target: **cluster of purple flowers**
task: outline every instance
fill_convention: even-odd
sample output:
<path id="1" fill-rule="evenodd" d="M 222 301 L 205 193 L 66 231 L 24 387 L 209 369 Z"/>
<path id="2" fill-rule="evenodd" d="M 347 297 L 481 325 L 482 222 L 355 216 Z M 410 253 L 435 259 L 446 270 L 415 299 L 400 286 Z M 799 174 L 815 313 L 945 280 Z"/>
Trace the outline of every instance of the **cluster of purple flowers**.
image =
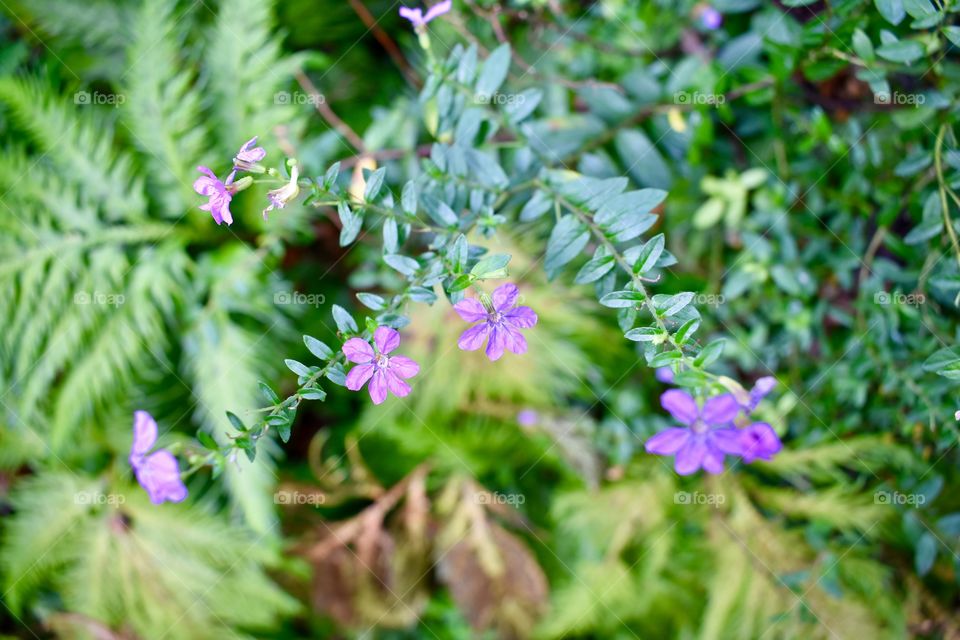
<path id="1" fill-rule="evenodd" d="M 689 393 L 678 389 L 667 390 L 661 396 L 661 405 L 678 422 L 685 426 L 665 429 L 652 437 L 645 443 L 646 451 L 659 455 L 673 455 L 676 473 L 688 476 L 701 468 L 712 474 L 723 473 L 725 455 L 739 456 L 746 464 L 758 459 L 769 460 L 783 448 L 779 438 L 768 422 L 750 422 L 749 416 L 776 384 L 774 377 L 763 377 L 757 381 L 746 400 L 741 402 L 731 392 L 707 399 L 701 407 Z M 664 382 L 673 382 L 672 370 L 658 369 L 657 378 Z"/>
<path id="2" fill-rule="evenodd" d="M 497 287 L 487 305 L 475 298 L 466 298 L 453 306 L 455 310 L 466 322 L 479 323 L 463 332 L 457 345 L 463 351 L 476 351 L 487 343 L 486 356 L 494 362 L 502 357 L 506 349 L 518 355 L 527 352 L 527 342 L 519 330 L 533 327 L 537 322 L 537 315 L 530 307 L 516 305 L 520 290 L 510 283 Z M 400 346 L 400 334 L 390 327 L 380 326 L 373 333 L 373 346 L 366 340 L 357 337 L 351 338 L 344 343 L 342 350 L 348 360 L 356 365 L 346 375 L 346 387 L 352 391 L 358 391 L 369 382 L 368 391 L 373 402 L 378 405 L 384 402 L 389 392 L 398 397 L 406 397 L 412 390 L 405 380 L 419 373 L 419 364 L 407 357 L 389 355 Z"/>

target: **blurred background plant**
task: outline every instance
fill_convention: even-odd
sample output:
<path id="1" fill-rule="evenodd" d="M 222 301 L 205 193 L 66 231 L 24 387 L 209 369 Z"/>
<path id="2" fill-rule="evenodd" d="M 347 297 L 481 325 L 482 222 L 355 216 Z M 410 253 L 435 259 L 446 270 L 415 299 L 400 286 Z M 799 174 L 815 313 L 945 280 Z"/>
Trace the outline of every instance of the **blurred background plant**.
<path id="1" fill-rule="evenodd" d="M 335 212 L 296 205 L 261 219 L 266 192 L 258 187 L 236 196 L 233 227 L 214 225 L 191 189 L 197 163 L 221 166 L 255 133 L 274 164 L 292 155 L 314 176 L 339 159 L 349 174 L 361 145 L 395 188 L 422 172 L 432 130 L 417 98 L 425 55 L 393 2 L 369 0 L 178 2 L 172 0 L 6 0 L 0 54 L 0 204 L 0 386 L 1 632 L 12 637 L 117 638 L 330 637 L 425 638 L 840 637 L 959 637 L 960 517 L 957 439 L 960 145 L 956 138 L 959 27 L 953 2 L 922 0 L 564 2 L 465 0 L 429 27 L 437 55 L 472 42 L 483 58 L 504 40 L 513 44 L 512 72 L 495 100 L 514 101 L 534 87 L 544 93 L 522 130 L 545 163 L 600 179 L 628 175 L 632 186 L 670 189 L 656 221 L 676 259 L 656 291 L 700 291 L 703 339 L 726 337 L 721 373 L 743 381 L 774 374 L 780 384 L 757 411 L 787 442 L 778 458 L 713 477 L 678 478 L 664 461 L 643 454 L 642 442 L 670 423 L 656 400 L 664 388 L 585 286 L 543 276 L 541 260 L 549 225 L 515 221 L 526 202 L 510 201 L 493 249 L 512 254 L 511 274 L 540 318 L 525 358 L 491 363 L 454 349 L 461 325 L 445 301 L 414 308 L 404 344 L 423 367 L 412 396 L 373 408 L 362 396 L 336 392 L 299 415 L 290 442 L 226 464 L 223 483 L 193 476 L 187 503 L 155 507 L 131 481 L 127 458 L 132 410 L 148 409 L 170 442 L 185 442 L 198 427 L 224 443 L 230 428 L 225 410 L 247 418 L 260 403 L 257 380 L 291 393 L 295 380 L 276 366 L 286 357 L 310 360 L 298 334 L 333 336 L 328 310 L 334 302 L 362 314 L 354 293 L 395 289 L 396 279 L 373 241 L 342 249 Z"/>

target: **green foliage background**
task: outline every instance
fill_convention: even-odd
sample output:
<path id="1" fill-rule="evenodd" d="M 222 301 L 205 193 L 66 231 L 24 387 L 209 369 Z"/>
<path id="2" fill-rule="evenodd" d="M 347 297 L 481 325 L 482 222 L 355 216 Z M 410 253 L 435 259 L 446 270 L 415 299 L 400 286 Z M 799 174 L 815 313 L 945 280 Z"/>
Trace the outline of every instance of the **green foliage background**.
<path id="1" fill-rule="evenodd" d="M 282 359 L 310 360 L 299 334 L 335 340 L 328 307 L 336 303 L 362 314 L 356 291 L 391 291 L 397 283 L 371 233 L 348 251 L 337 246 L 339 218 L 322 208 L 296 205 L 261 219 L 265 191 L 256 187 L 235 198 L 233 227 L 214 225 L 191 188 L 198 163 L 221 169 L 243 141 L 257 133 L 273 166 L 294 153 L 311 176 L 356 153 L 315 111 L 297 77 L 302 70 L 380 162 L 393 189 L 421 173 L 432 130 L 412 84 L 425 63 L 414 34 L 386 1 L 6 0 L 0 25 L 0 358 L 0 633 L 10 637 L 118 638 L 381 637 L 683 638 L 959 638 L 960 508 L 957 497 L 958 305 L 960 290 L 960 145 L 956 137 L 960 28 L 951 0 L 717 1 L 725 23 L 717 32 L 700 28 L 694 2 L 455 1 L 453 14 L 430 25 L 433 50 L 443 58 L 458 44 L 476 44 L 482 58 L 508 38 L 515 54 L 503 98 L 538 88 L 544 97 L 523 127 L 537 155 L 554 168 L 671 191 L 656 221 L 676 259 L 655 291 L 700 291 L 704 337 L 726 339 L 722 373 L 744 381 L 775 374 L 781 384 L 759 410 L 787 444 L 778 458 L 713 477 L 678 478 L 665 462 L 643 454 L 642 441 L 669 423 L 657 401 L 663 388 L 607 310 L 568 274 L 547 280 L 542 259 L 553 216 L 519 222 L 525 199 L 507 200 L 508 220 L 485 245 L 512 255 L 511 276 L 540 317 L 527 355 L 493 363 L 454 348 L 462 325 L 442 298 L 435 306 L 412 305 L 403 348 L 423 365 L 412 396 L 377 407 L 339 388 L 300 414 L 289 444 L 262 443 L 255 462 L 238 458 L 217 478 L 195 475 L 185 504 L 154 507 L 133 483 L 127 461 L 132 410 L 143 407 L 157 417 L 165 443 L 188 442 L 198 428 L 227 443 L 227 410 L 248 417 L 261 403 L 258 380 L 286 393 L 296 389 Z M 282 304 L 295 290 L 324 300 L 315 306 Z M 515 416 L 528 408 L 538 413 L 536 426 L 521 426 Z M 396 45 L 402 64 L 388 56 L 383 39 Z"/>

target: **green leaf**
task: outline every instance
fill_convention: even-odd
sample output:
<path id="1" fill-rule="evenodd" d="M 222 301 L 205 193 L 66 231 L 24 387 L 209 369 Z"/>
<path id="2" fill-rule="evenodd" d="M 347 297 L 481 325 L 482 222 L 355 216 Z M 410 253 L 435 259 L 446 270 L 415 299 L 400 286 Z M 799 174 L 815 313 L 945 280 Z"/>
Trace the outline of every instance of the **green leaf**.
<path id="1" fill-rule="evenodd" d="M 383 248 L 385 252 L 389 254 L 394 253 L 399 249 L 398 242 L 398 226 L 395 218 L 389 217 L 383 222 Z"/>
<path id="2" fill-rule="evenodd" d="M 495 279 L 507 277 L 507 266 L 511 258 L 510 254 L 497 254 L 484 257 L 472 268 L 470 274 L 477 279 Z"/>
<path id="3" fill-rule="evenodd" d="M 262 394 L 267 401 L 273 404 L 277 404 L 281 401 L 279 397 L 266 383 L 262 382 L 258 382 L 258 386 Z"/>
<path id="4" fill-rule="evenodd" d="M 475 90 L 478 95 L 485 98 L 492 96 L 500 88 L 507 76 L 511 59 L 511 50 L 510 45 L 505 43 L 500 46 L 491 53 L 483 64 L 482 69 L 475 86 Z"/>
<path id="5" fill-rule="evenodd" d="M 285 359 L 284 361 L 288 369 L 297 375 L 303 377 L 309 376 L 311 372 L 310 368 L 296 360 L 290 359 Z"/>
<path id="6" fill-rule="evenodd" d="M 314 400 L 325 401 L 327 393 L 322 389 L 318 387 L 304 387 L 299 390 L 299 395 L 303 398 L 309 400 Z"/>
<path id="7" fill-rule="evenodd" d="M 219 450 L 219 446 L 210 434 L 205 431 L 201 429 L 197 433 L 197 437 L 202 446 L 207 449 L 213 451 Z"/>
<path id="8" fill-rule="evenodd" d="M 544 266 L 549 278 L 553 278 L 561 268 L 575 258 L 587 244 L 590 235 L 588 229 L 575 216 L 568 214 L 561 219 L 554 228 L 548 241 Z"/>
<path id="9" fill-rule="evenodd" d="M 671 171 L 657 148 L 640 129 L 622 129 L 616 134 L 615 145 L 620 156 L 631 177 L 641 186 L 662 189 L 668 189 L 672 181 Z"/>
<path id="10" fill-rule="evenodd" d="M 696 366 L 705 368 L 718 359 L 722 353 L 725 344 L 724 340 L 720 339 L 707 344 L 694 360 Z"/>
<path id="11" fill-rule="evenodd" d="M 889 22 L 894 25 L 898 25 L 904 18 L 906 14 L 905 10 L 903 6 L 902 0 L 875 0 L 875 5 L 880 14 Z"/>
<path id="12" fill-rule="evenodd" d="M 880 46 L 876 50 L 876 54 L 880 57 L 893 62 L 906 64 L 910 64 L 918 60 L 924 56 L 924 51 L 923 47 L 920 43 L 913 40 L 902 40 Z"/>
<path id="13" fill-rule="evenodd" d="M 346 334 L 356 334 L 359 330 L 357 325 L 350 313 L 338 305 L 334 304 L 332 307 L 332 315 L 339 332 Z"/>
<path id="14" fill-rule="evenodd" d="M 642 274 L 647 272 L 654 268 L 663 252 L 665 243 L 664 235 L 661 233 L 648 240 L 643 246 L 633 266 L 634 272 L 638 274 Z"/>
<path id="15" fill-rule="evenodd" d="M 937 541 L 933 535 L 928 531 L 921 536 L 918 541 L 915 554 L 915 566 L 917 573 L 921 576 L 926 575 L 932 568 L 935 562 L 938 551 Z"/>
<path id="16" fill-rule="evenodd" d="M 361 292 L 356 294 L 359 301 L 369 308 L 375 311 L 380 311 L 386 307 L 386 302 L 381 296 L 366 292 Z"/>
<path id="17" fill-rule="evenodd" d="M 363 217 L 359 214 L 353 213 L 348 205 L 345 201 L 338 202 L 338 213 L 342 225 L 339 240 L 340 246 L 346 246 L 352 243 L 357 237 L 362 227 Z"/>
<path id="18" fill-rule="evenodd" d="M 953 348 L 942 348 L 931 355 L 923 364 L 923 369 L 929 372 L 933 372 L 939 375 L 952 380 L 960 380 L 960 351 L 955 347 Z"/>
<path id="19" fill-rule="evenodd" d="M 304 343 L 308 350 L 316 357 L 322 361 L 326 361 L 333 357 L 334 353 L 331 348 L 321 341 L 309 335 L 304 335 L 303 338 Z"/>
<path id="20" fill-rule="evenodd" d="M 639 327 L 630 330 L 625 333 L 625 338 L 632 341 L 641 342 L 652 342 L 665 335 L 661 329 L 654 327 Z"/>
<path id="21" fill-rule="evenodd" d="M 335 184 L 339 176 L 340 168 L 340 163 L 339 161 L 328 168 L 323 178 L 323 189 L 329 192 Z"/>
<path id="22" fill-rule="evenodd" d="M 599 301 L 600 304 L 609 308 L 625 308 L 635 306 L 643 302 L 646 298 L 641 292 L 628 290 L 621 290 L 609 293 L 603 296 Z"/>
<path id="23" fill-rule="evenodd" d="M 694 297 L 693 292 L 684 292 L 670 296 L 657 307 L 660 314 L 666 317 L 672 316 L 679 312 L 691 303 Z"/>
<path id="24" fill-rule="evenodd" d="M 241 419 L 233 413 L 227 410 L 226 414 L 227 418 L 235 429 L 240 432 L 246 432 L 246 427 Z"/>
<path id="25" fill-rule="evenodd" d="M 384 181 L 386 168 L 381 167 L 368 176 L 364 192 L 364 200 L 367 202 L 373 202 L 379 194 Z"/>
<path id="26" fill-rule="evenodd" d="M 431 207 L 427 208 L 428 215 L 441 226 L 451 228 L 457 227 L 458 222 L 458 218 L 455 212 L 444 202 L 439 202 L 436 207 Z"/>
<path id="27" fill-rule="evenodd" d="M 417 189 L 415 183 L 411 180 L 404 185 L 401 195 L 401 207 L 404 212 L 412 216 L 416 214 L 417 208 L 417 197 L 418 199 Z"/>
<path id="28" fill-rule="evenodd" d="M 869 37 L 860 29 L 858 28 L 854 30 L 852 38 L 852 45 L 855 52 L 859 57 L 867 61 L 873 61 L 875 56 L 874 49 Z"/>
<path id="29" fill-rule="evenodd" d="M 575 279 L 575 284 L 587 284 L 598 280 L 608 273 L 615 265 L 615 260 L 613 256 L 608 255 L 599 258 L 595 258 L 586 263 L 578 273 Z"/>
<path id="30" fill-rule="evenodd" d="M 670 365 L 682 358 L 681 352 L 674 350 L 670 351 L 667 351 L 656 354 L 648 363 L 650 367 L 657 368 Z"/>
<path id="31" fill-rule="evenodd" d="M 520 222 L 526 222 L 534 220 L 545 214 L 553 205 L 553 200 L 547 193 L 538 190 L 534 192 L 532 197 L 523 207 L 519 215 Z"/>
<path id="32" fill-rule="evenodd" d="M 384 261 L 392 268 L 406 276 L 413 276 L 419 269 L 419 263 L 412 258 L 398 254 L 389 254 L 384 256 Z"/>

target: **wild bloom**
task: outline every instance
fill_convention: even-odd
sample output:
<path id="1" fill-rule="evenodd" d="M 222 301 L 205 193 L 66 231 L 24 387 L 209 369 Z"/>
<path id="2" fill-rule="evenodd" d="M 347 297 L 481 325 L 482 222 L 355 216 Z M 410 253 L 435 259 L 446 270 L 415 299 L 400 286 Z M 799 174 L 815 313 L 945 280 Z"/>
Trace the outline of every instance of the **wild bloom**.
<path id="1" fill-rule="evenodd" d="M 723 20 L 723 16 L 718 10 L 713 7 L 708 5 L 704 5 L 697 12 L 701 26 L 705 29 L 713 31 L 718 29 L 721 27 Z"/>
<path id="2" fill-rule="evenodd" d="M 243 145 L 237 153 L 233 160 L 233 167 L 234 171 L 243 171 L 250 172 L 261 173 L 265 170 L 258 163 L 265 157 L 266 153 L 265 149 L 261 147 L 256 147 L 257 136 L 254 136 Z"/>
<path id="3" fill-rule="evenodd" d="M 232 187 L 236 171 L 231 172 L 225 181 L 220 181 L 210 169 L 204 166 L 198 166 L 197 170 L 206 175 L 194 181 L 193 187 L 196 193 L 209 198 L 208 202 L 198 207 L 202 210 L 209 211 L 218 225 L 224 220 L 229 226 L 233 221 L 232 215 L 229 208 L 233 194 L 237 191 Z"/>
<path id="4" fill-rule="evenodd" d="M 778 436 L 768 423 L 753 423 L 739 432 L 741 455 L 744 462 L 750 463 L 757 459 L 769 460 L 782 449 L 782 444 Z"/>
<path id="5" fill-rule="evenodd" d="M 129 460 L 138 482 L 147 492 L 151 501 L 155 504 L 160 504 L 165 501 L 180 502 L 187 497 L 187 489 L 181 480 L 177 460 L 169 451 L 161 449 L 148 455 L 147 452 L 156 444 L 158 429 L 155 420 L 147 411 L 137 410 L 134 414 L 133 430 L 134 434 Z"/>
<path id="6" fill-rule="evenodd" d="M 712 474 L 723 472 L 725 455 L 739 455 L 741 451 L 740 431 L 729 426 L 741 409 L 733 394 L 724 394 L 708 399 L 700 409 L 692 396 L 683 390 L 671 389 L 661 394 L 661 403 L 674 419 L 687 426 L 665 429 L 648 440 L 645 447 L 648 452 L 659 455 L 675 455 L 675 471 L 681 475 L 689 475 L 701 468 Z"/>
<path id="7" fill-rule="evenodd" d="M 411 391 L 411 387 L 403 380 L 415 376 L 419 371 L 419 365 L 411 359 L 403 356 L 389 356 L 400 344 L 400 334 L 390 327 L 380 326 L 374 331 L 374 347 L 361 338 L 351 338 L 344 343 L 342 350 L 349 361 L 356 364 L 346 376 L 346 387 L 352 391 L 358 391 L 369 381 L 368 391 L 374 404 L 382 404 L 386 398 L 388 390 L 398 397 L 406 397 Z"/>
<path id="8" fill-rule="evenodd" d="M 776 386 L 777 382 L 775 378 L 771 376 L 766 376 L 758 379 L 752 388 L 749 395 L 749 402 L 743 406 L 744 410 L 748 413 L 752 412 L 759 404 L 766 395 Z"/>
<path id="9" fill-rule="evenodd" d="M 434 19 L 439 16 L 449 12 L 452 7 L 452 0 L 446 0 L 435 5 L 429 9 L 425 15 L 420 8 L 410 8 L 402 6 L 399 10 L 399 15 L 412 23 L 415 28 L 421 28 Z"/>
<path id="10" fill-rule="evenodd" d="M 663 366 L 665 367 L 660 367 L 655 370 L 655 376 L 657 380 L 665 384 L 673 384 L 675 377 L 675 375 L 671 367 L 667 366 Z"/>
<path id="11" fill-rule="evenodd" d="M 516 418 L 518 424 L 523 427 L 532 427 L 538 424 L 540 417 L 537 411 L 527 408 L 529 409 L 524 409 L 518 412 Z"/>
<path id="12" fill-rule="evenodd" d="M 505 349 L 517 354 L 524 354 L 527 350 L 527 342 L 519 330 L 533 327 L 539 321 L 536 314 L 529 306 L 514 307 L 520 290 L 514 285 L 509 283 L 500 286 L 494 291 L 489 309 L 476 298 L 466 298 L 454 305 L 454 310 L 467 322 L 481 322 L 463 332 L 458 341 L 458 346 L 461 350 L 474 351 L 481 348 L 487 340 L 486 354 L 490 360 L 495 361 L 502 357 Z"/>
<path id="13" fill-rule="evenodd" d="M 297 198 L 299 194 L 299 186 L 298 182 L 299 176 L 299 168 L 295 163 L 291 169 L 291 176 L 289 182 L 280 188 L 268 191 L 268 197 L 271 203 L 267 208 L 263 210 L 263 216 L 266 221 L 268 216 L 268 212 L 274 209 L 282 209 L 290 202 Z"/>

